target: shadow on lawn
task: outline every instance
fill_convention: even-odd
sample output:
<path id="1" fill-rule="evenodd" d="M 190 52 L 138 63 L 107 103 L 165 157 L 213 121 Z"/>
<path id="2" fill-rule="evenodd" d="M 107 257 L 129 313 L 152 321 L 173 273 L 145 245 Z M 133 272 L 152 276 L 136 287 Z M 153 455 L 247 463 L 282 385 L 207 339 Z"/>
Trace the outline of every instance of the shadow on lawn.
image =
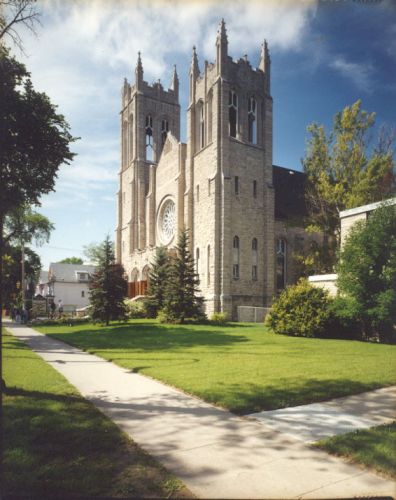
<path id="1" fill-rule="evenodd" d="M 213 387 L 207 391 L 203 391 L 200 395 L 203 399 L 213 403 L 218 403 L 229 408 L 233 412 L 239 415 L 245 415 L 266 410 L 272 410 L 309 404 L 315 402 L 322 402 L 341 397 L 353 395 L 383 387 L 383 383 L 364 383 L 347 379 L 335 380 L 313 380 L 303 382 L 297 381 L 285 381 L 285 386 L 260 386 L 253 383 L 233 384 L 225 387 L 223 386 L 217 390 Z M 343 408 L 345 412 L 358 410 L 363 415 L 367 412 L 377 408 L 379 412 L 383 402 L 380 395 L 363 404 L 355 402 L 344 403 Z M 384 405 L 384 410 L 390 405 Z"/>
<path id="2" fill-rule="evenodd" d="M 158 351 L 200 346 L 225 346 L 249 341 L 245 335 L 236 333 L 228 333 L 223 330 L 206 328 L 204 324 L 194 328 L 190 325 L 166 326 L 153 322 L 151 323 L 131 323 L 98 328 L 75 330 L 67 333 L 51 332 L 46 333 L 50 336 L 84 349 L 88 349 L 92 352 L 98 349 L 125 349 L 149 351 Z"/>

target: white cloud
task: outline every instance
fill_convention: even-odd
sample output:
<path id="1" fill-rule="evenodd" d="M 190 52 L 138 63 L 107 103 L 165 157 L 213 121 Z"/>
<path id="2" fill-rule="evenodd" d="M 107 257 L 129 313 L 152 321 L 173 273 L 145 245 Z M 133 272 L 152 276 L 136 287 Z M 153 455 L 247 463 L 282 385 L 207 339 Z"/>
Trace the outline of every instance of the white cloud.
<path id="1" fill-rule="evenodd" d="M 335 57 L 335 60 L 331 62 L 330 66 L 340 72 L 344 76 L 352 81 L 359 90 L 366 92 L 371 92 L 373 88 L 373 83 L 372 79 L 373 75 L 373 68 L 371 64 L 367 63 L 363 64 L 354 62 L 347 61 L 343 56 Z"/>

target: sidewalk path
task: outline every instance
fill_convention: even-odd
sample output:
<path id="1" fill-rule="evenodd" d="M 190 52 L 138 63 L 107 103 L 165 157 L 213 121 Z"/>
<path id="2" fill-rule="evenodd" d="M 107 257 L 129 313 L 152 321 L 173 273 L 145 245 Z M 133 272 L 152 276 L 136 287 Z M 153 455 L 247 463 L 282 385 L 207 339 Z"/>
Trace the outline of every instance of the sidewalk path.
<path id="1" fill-rule="evenodd" d="M 265 411 L 248 415 L 258 420 L 267 426 L 291 436 L 296 439 L 309 443 L 328 437 L 374 426 L 389 423 L 396 419 L 396 387 L 394 386 L 351 396 L 335 399 L 330 401 L 271 411 Z"/>
<path id="2" fill-rule="evenodd" d="M 112 363 L 41 334 L 27 327 L 7 323 L 6 327 L 67 378 L 82 394 L 130 435 L 132 439 L 181 479 L 194 494 L 202 498 L 268 498 L 275 499 L 298 498 L 327 498 L 379 496 L 395 496 L 395 483 L 317 450 L 311 449 L 301 442 L 249 418 L 241 418 L 163 384 L 117 366 Z"/>

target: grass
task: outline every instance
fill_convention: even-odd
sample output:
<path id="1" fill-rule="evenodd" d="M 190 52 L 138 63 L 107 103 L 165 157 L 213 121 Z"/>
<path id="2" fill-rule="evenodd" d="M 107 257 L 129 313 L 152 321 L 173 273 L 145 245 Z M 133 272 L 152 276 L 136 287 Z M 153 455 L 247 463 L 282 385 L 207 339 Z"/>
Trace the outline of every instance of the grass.
<path id="1" fill-rule="evenodd" d="M 82 397 L 62 376 L 18 340 L 6 334 L 4 338 L 4 373 L 7 386 L 4 401 L 4 442 L 5 446 L 2 491 L 5 497 L 50 498 L 131 496 L 136 497 L 192 497 L 180 481 L 175 478 L 134 443 L 111 422 Z"/>
<path id="2" fill-rule="evenodd" d="M 345 457 L 349 460 L 373 469 L 379 472 L 396 479 L 396 422 L 391 424 L 383 425 L 365 430 L 360 430 L 320 441 L 314 445 L 334 455 Z"/>
<path id="3" fill-rule="evenodd" d="M 351 341 L 298 338 L 274 335 L 261 324 L 235 324 L 223 327 L 206 325 L 164 325 L 152 320 L 135 320 L 128 323 L 111 325 L 107 327 L 89 324 L 72 326 L 41 326 L 37 330 L 93 353 L 129 369 L 158 379 L 240 414 L 299 405 L 344 396 L 394 384 L 396 380 L 396 370 L 394 360 L 396 346 Z"/>

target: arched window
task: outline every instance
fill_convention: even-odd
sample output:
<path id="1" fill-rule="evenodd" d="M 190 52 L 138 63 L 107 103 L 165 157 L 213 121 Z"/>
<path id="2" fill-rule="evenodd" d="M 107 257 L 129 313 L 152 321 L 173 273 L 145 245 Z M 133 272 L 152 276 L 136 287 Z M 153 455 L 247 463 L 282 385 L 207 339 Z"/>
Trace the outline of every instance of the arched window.
<path id="1" fill-rule="evenodd" d="M 277 239 L 276 252 L 276 270 L 277 290 L 281 290 L 285 287 L 286 281 L 286 251 L 287 247 L 286 240 L 282 238 Z"/>
<path id="2" fill-rule="evenodd" d="M 248 141 L 253 144 L 257 144 L 257 131 L 256 108 L 256 101 L 253 96 L 248 99 Z"/>
<path id="3" fill-rule="evenodd" d="M 145 146 L 146 148 L 146 160 L 149 161 L 153 161 L 154 159 L 154 154 L 153 133 L 153 124 L 151 115 L 147 115 L 146 118 L 145 134 L 146 140 Z"/>
<path id="4" fill-rule="evenodd" d="M 229 135 L 236 138 L 237 134 L 238 111 L 238 98 L 237 94 L 233 91 L 229 91 Z"/>
<path id="5" fill-rule="evenodd" d="M 142 270 L 142 280 L 147 281 L 149 277 L 149 267 L 147 264 Z"/>
<path id="6" fill-rule="evenodd" d="M 257 280 L 257 271 L 258 253 L 258 246 L 257 239 L 253 237 L 252 242 L 252 280 Z"/>
<path id="7" fill-rule="evenodd" d="M 240 247 L 239 238 L 238 236 L 234 236 L 233 243 L 233 277 L 234 279 L 238 279 L 240 275 L 239 266 L 239 259 Z"/>
<path id="8" fill-rule="evenodd" d="M 200 252 L 199 248 L 196 248 L 196 271 L 199 276 L 200 273 Z"/>
<path id="9" fill-rule="evenodd" d="M 131 282 L 137 282 L 138 280 L 139 272 L 137 268 L 134 268 L 131 272 Z"/>
<path id="10" fill-rule="evenodd" d="M 211 258 L 210 249 L 210 245 L 208 245 L 207 248 L 207 285 L 210 285 L 210 262 Z"/>
<path id="11" fill-rule="evenodd" d="M 207 115 L 207 120 L 208 124 L 207 127 L 208 129 L 207 140 L 209 144 L 212 140 L 212 130 L 213 110 L 213 94 L 211 91 L 208 96 L 208 100 L 207 109 L 208 110 Z"/>
<path id="12" fill-rule="evenodd" d="M 196 202 L 199 202 L 199 197 L 200 193 L 199 186 L 198 184 L 196 187 Z"/>
<path id="13" fill-rule="evenodd" d="M 129 126 L 129 161 L 131 161 L 133 157 L 133 114 L 131 113 L 129 117 L 128 128 Z"/>
<path id="14" fill-rule="evenodd" d="M 122 161 L 124 168 L 127 166 L 128 158 L 128 124 L 127 120 L 123 120 L 122 131 Z"/>
<path id="15" fill-rule="evenodd" d="M 167 120 L 165 119 L 163 119 L 161 123 L 161 146 L 163 147 L 165 143 L 169 130 L 169 124 Z"/>
<path id="16" fill-rule="evenodd" d="M 200 140 L 199 142 L 201 150 L 205 145 L 205 129 L 204 110 L 204 106 L 202 103 L 200 107 L 199 124 L 199 131 L 200 137 L 199 135 Z"/>

